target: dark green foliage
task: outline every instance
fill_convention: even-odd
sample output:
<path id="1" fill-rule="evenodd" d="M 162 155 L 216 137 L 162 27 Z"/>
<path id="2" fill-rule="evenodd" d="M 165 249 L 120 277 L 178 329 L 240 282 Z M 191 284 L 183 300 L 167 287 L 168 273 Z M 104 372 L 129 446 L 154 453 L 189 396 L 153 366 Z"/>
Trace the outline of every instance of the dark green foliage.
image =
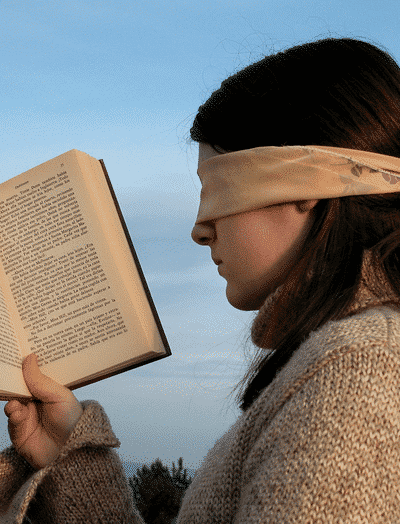
<path id="1" fill-rule="evenodd" d="M 186 479 L 187 469 L 183 470 L 183 461 L 182 456 L 178 462 L 178 470 L 173 462 L 172 475 L 158 457 L 149 467 L 144 465 L 141 470 L 137 469 L 137 474 L 129 479 L 129 483 L 132 489 L 134 502 L 141 515 L 147 524 L 173 524 L 179 511 L 184 494 L 186 490 L 192 482 L 192 478 Z"/>

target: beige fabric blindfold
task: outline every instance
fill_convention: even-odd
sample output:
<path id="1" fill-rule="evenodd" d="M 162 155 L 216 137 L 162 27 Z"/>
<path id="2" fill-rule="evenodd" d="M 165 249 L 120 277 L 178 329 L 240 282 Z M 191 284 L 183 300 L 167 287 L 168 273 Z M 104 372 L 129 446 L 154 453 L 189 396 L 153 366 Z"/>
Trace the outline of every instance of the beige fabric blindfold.
<path id="1" fill-rule="evenodd" d="M 196 224 L 230 215 L 253 210 L 279 203 L 316 199 L 323 199 L 357 195 L 400 192 L 400 158 L 358 150 L 326 146 L 268 146 L 217 155 L 202 162 L 197 171 L 202 184 L 199 209 Z"/>

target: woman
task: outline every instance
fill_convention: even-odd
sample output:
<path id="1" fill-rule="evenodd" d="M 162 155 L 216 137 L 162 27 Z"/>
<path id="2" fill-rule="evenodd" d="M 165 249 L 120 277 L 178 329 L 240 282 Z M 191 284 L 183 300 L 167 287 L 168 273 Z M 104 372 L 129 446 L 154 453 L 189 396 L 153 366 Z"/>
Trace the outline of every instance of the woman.
<path id="1" fill-rule="evenodd" d="M 246 386 L 237 398 L 243 414 L 207 455 L 185 495 L 176 523 L 276 523 L 289 522 L 396 523 L 400 521 L 398 490 L 400 483 L 400 395 L 398 385 L 400 377 L 400 197 L 400 68 L 389 55 L 371 44 L 347 38 L 325 39 L 264 58 L 227 79 L 199 110 L 190 133 L 199 144 L 199 174 L 203 187 L 199 212 L 192 234 L 194 242 L 207 246 L 227 283 L 226 298 L 236 309 L 257 311 L 250 335 L 260 351 L 240 385 Z M 120 445 L 101 406 L 95 401 L 78 402 L 71 391 L 41 374 L 32 354 L 23 361 L 23 374 L 36 402 L 9 401 L 5 407 L 12 444 L 0 456 L 0 489 L 4 522 L 105 522 L 144 523 L 132 504 L 130 493 L 115 447 Z"/>

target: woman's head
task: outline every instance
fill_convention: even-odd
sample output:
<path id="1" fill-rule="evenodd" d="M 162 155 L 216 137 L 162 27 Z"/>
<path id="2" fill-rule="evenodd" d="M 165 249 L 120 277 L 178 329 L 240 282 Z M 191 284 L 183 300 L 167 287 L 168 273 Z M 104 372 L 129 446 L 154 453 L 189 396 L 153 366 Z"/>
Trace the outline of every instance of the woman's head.
<path id="1" fill-rule="evenodd" d="M 213 220 L 206 221 L 195 225 L 192 231 L 192 238 L 196 243 L 209 247 L 211 251 L 210 255 L 215 262 L 222 262 L 218 267 L 219 274 L 227 280 L 226 296 L 230 304 L 237 309 L 248 311 L 259 309 L 267 297 L 287 278 L 291 266 L 295 263 L 299 249 L 312 224 L 313 219 L 312 211 L 318 200 L 306 201 L 272 205 L 249 212 L 236 213 Z M 205 160 L 219 154 L 210 146 L 199 144 L 199 165 Z"/>
<path id="2" fill-rule="evenodd" d="M 190 132 L 192 140 L 220 147 L 227 152 L 269 145 L 326 145 L 370 151 L 397 156 L 397 144 L 400 139 L 400 117 L 398 104 L 400 97 L 400 68 L 389 54 L 368 43 L 348 38 L 338 39 L 330 38 L 297 46 L 267 57 L 245 68 L 223 81 L 221 85 L 199 109 Z"/>
<path id="3" fill-rule="evenodd" d="M 389 54 L 368 43 L 346 38 L 328 39 L 298 46 L 265 58 L 228 78 L 199 109 L 190 132 L 192 140 L 215 147 L 217 153 L 265 146 L 300 145 L 325 145 L 363 150 L 400 157 L 400 69 Z M 313 209 L 313 221 L 299 247 L 295 261 L 269 321 L 269 332 L 260 348 L 275 349 L 251 369 L 241 384 L 250 376 L 244 394 L 239 397 L 241 409 L 246 409 L 273 378 L 307 336 L 327 321 L 337 318 L 354 298 L 360 280 L 363 251 L 372 248 L 375 263 L 383 264 L 390 284 L 400 298 L 400 194 L 393 194 L 353 196 L 320 200 Z"/>

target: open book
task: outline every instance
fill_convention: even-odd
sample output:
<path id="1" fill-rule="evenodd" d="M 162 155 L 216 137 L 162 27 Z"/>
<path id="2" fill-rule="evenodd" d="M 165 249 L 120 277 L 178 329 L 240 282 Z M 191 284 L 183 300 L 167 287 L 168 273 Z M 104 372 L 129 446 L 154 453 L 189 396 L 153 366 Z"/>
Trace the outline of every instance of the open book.
<path id="1" fill-rule="evenodd" d="M 103 161 L 94 158 L 83 152 L 73 149 L 0 184 L 0 400 L 31 396 L 22 375 L 22 359 L 34 351 L 38 356 L 38 364 L 42 372 L 72 390 L 172 355 Z"/>

